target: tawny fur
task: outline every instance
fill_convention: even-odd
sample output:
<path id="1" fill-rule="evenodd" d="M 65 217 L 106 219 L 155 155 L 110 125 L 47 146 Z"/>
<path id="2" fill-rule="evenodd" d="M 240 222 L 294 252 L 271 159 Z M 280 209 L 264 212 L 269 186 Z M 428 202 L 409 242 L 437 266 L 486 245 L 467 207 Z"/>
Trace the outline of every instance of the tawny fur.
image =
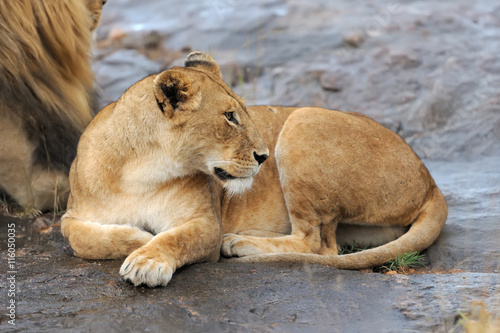
<path id="1" fill-rule="evenodd" d="M 77 0 L 73 1 L 59 0 L 44 1 L 34 0 L 18 0 L 14 1 L 0 1 L 0 104 L 0 116 L 5 120 L 0 127 L 0 187 L 25 208 L 44 210 L 63 205 L 68 193 L 67 171 L 76 153 L 77 143 L 80 135 L 93 116 L 92 104 L 94 79 L 89 60 L 91 33 L 98 23 L 103 2 L 95 0 Z"/>
<path id="2" fill-rule="evenodd" d="M 347 269 L 359 269 L 377 266 L 406 252 L 422 251 L 434 242 L 446 221 L 447 207 L 445 200 L 423 163 L 408 145 L 397 135 L 364 115 L 316 108 L 249 107 L 249 113 L 270 150 L 274 152 L 256 177 L 251 191 L 244 195 L 226 200 L 223 209 L 223 224 L 225 236 L 222 247 L 222 255 L 244 257 L 234 260 L 242 262 L 270 262 L 285 261 L 322 264 Z M 374 246 L 385 244 L 370 250 L 348 255 L 337 256 L 338 244 L 352 244 L 353 240 L 359 246 Z M 410 231 L 401 236 L 408 226 Z"/>
<path id="3" fill-rule="evenodd" d="M 442 230 L 447 217 L 447 206 L 443 196 L 423 163 L 406 142 L 397 135 L 368 117 L 357 113 L 336 111 L 317 108 L 289 108 L 266 106 L 248 107 L 249 113 L 271 153 L 255 179 L 251 190 L 242 195 L 226 196 L 223 201 L 222 212 L 224 238 L 221 251 L 224 256 L 245 257 L 235 260 L 246 262 L 265 262 L 288 261 L 322 264 L 347 269 L 360 269 L 380 265 L 402 253 L 424 250 L 434 242 Z M 218 67 L 212 57 L 196 52 L 196 61 L 187 60 L 186 65 L 218 72 Z M 358 246 L 381 246 L 363 252 L 341 256 L 337 256 L 338 244 L 352 244 L 353 240 Z"/>
<path id="4" fill-rule="evenodd" d="M 241 98 L 234 94 L 221 79 L 219 66 L 207 55 L 195 51 L 186 61 L 188 68 L 174 68 L 136 83 L 116 102 L 101 111 L 83 134 L 70 175 L 71 193 L 68 209 L 62 220 L 62 231 L 77 255 L 86 258 L 117 258 L 127 256 L 120 273 L 135 284 L 166 285 L 176 269 L 185 264 L 217 259 L 222 242 L 222 255 L 244 257 L 236 260 L 251 262 L 291 261 L 323 264 L 341 268 L 354 269 L 376 266 L 405 252 L 424 250 L 437 238 L 446 220 L 447 212 L 446 202 L 421 160 L 400 137 L 364 115 L 316 108 L 293 108 L 262 106 L 246 108 Z M 352 243 L 353 236 L 362 245 L 377 245 L 397 239 L 374 249 L 346 256 L 337 256 L 337 243 Z"/>
<path id="5" fill-rule="evenodd" d="M 127 257 L 119 273 L 135 284 L 166 285 L 176 269 L 189 263 L 218 260 L 222 238 L 220 207 L 222 187 L 227 185 L 220 177 L 234 177 L 233 182 L 252 178 L 260 168 L 255 156 L 266 155 L 268 151 L 249 117 L 243 100 L 232 92 L 218 75 L 193 68 L 173 68 L 162 73 L 145 78 L 128 89 L 118 101 L 106 107 L 95 117 L 81 137 L 76 158 L 70 172 L 71 193 L 66 214 L 62 218 L 62 232 L 78 257 L 93 259 L 109 259 Z"/>

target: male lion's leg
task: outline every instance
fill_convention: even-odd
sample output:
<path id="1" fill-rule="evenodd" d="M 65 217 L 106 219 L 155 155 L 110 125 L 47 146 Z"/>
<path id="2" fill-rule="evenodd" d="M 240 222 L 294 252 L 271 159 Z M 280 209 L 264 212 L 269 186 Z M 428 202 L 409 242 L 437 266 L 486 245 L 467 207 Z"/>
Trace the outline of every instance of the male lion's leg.
<path id="1" fill-rule="evenodd" d="M 31 156 L 35 148 L 33 144 L 28 139 L 21 121 L 17 119 L 13 119 L 7 114 L 3 112 L 0 107 L 0 115 L 2 119 L 0 123 L 0 187 L 21 205 L 27 208 L 34 208 L 34 199 L 31 186 L 31 175 L 32 161 Z"/>
<path id="2" fill-rule="evenodd" d="M 38 211 L 57 210 L 65 206 L 69 190 L 69 186 L 67 176 L 60 172 L 49 170 L 43 170 L 43 168 L 38 166 L 23 168 L 10 167 L 9 164 L 4 164 L 0 177 L 0 187 L 27 211 L 33 210 Z M 11 165 L 15 161 L 9 160 Z"/>
<path id="3" fill-rule="evenodd" d="M 3 117 L 0 123 L 0 188 L 4 189 L 15 201 L 26 209 L 47 210 L 62 207 L 65 203 L 69 188 L 67 176 L 60 172 L 55 171 L 40 165 L 35 165 L 32 156 L 35 149 L 34 144 L 29 141 L 21 121 L 13 119 L 7 115 L 0 113 Z"/>
<path id="4" fill-rule="evenodd" d="M 87 259 L 114 259 L 126 257 L 135 250 L 147 244 L 154 236 L 150 233 L 142 230 L 136 227 L 125 225 L 108 225 L 95 222 L 82 221 L 69 217 L 63 217 L 61 224 L 61 231 L 63 235 L 68 241 L 76 256 Z"/>
<path id="5" fill-rule="evenodd" d="M 67 176 L 61 172 L 53 170 L 48 170 L 36 164 L 32 169 L 30 180 L 30 186 L 33 199 L 34 208 L 41 211 L 62 209 L 65 206 L 69 192 L 69 185 Z M 23 207 L 27 208 L 29 207 L 25 206 Z"/>

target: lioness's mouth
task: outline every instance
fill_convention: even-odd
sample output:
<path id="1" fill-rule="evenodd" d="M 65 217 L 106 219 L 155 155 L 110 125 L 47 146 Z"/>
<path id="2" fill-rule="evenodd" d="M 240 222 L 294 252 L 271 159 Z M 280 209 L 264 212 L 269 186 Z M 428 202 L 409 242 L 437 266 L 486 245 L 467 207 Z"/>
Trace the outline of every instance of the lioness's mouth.
<path id="1" fill-rule="evenodd" d="M 218 179 L 220 179 L 224 181 L 227 180 L 231 180 L 236 178 L 236 177 L 228 173 L 224 170 L 220 168 L 216 167 L 214 169 L 215 174 L 220 178 Z"/>

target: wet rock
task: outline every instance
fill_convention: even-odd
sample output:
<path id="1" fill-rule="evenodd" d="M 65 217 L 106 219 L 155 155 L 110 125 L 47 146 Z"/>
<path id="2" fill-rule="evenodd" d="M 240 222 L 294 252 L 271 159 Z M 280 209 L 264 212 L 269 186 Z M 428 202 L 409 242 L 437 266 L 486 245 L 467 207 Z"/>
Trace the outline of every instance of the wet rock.
<path id="1" fill-rule="evenodd" d="M 500 213 L 500 171 L 500 157 L 489 157 L 474 161 L 459 163 L 436 162 L 427 161 L 426 164 L 447 200 L 449 210 L 448 219 L 440 236 L 434 245 L 427 250 L 427 255 L 431 262 L 434 269 L 448 270 L 453 269 L 460 269 L 466 272 L 491 272 L 500 273 L 500 231 L 498 224 Z"/>
<path id="2" fill-rule="evenodd" d="M 324 72 L 320 77 L 320 84 L 323 89 L 328 91 L 335 92 L 340 92 L 345 84 L 345 79 L 346 75 L 347 74 L 340 71 L 335 71 L 337 72 Z"/>
<path id="3" fill-rule="evenodd" d="M 74 257 L 60 234 L 60 229 L 54 226 L 54 231 L 33 242 L 25 242 L 18 249 L 32 254 L 26 257 L 17 258 L 16 289 L 17 318 L 14 331 L 52 332 L 56 330 L 70 330 L 74 332 L 120 332 L 139 331 L 164 332 L 166 327 L 173 332 L 214 332 L 225 331 L 260 332 L 349 331 L 364 332 L 375 326 L 379 332 L 391 332 L 402 328 L 426 332 L 449 332 L 461 328 L 457 321 L 459 310 L 466 314 L 470 311 L 473 300 L 482 300 L 489 312 L 496 313 L 500 308 L 498 293 L 498 273 L 476 273 L 393 275 L 344 271 L 315 265 L 279 264 L 255 264 L 249 265 L 232 263 L 202 264 L 188 266 L 176 272 L 168 286 L 163 288 L 136 287 L 122 280 L 118 272 L 122 260 L 85 260 Z M 17 219 L 15 223 L 17 231 L 26 226 L 26 220 Z M 0 217 L 0 228 L 12 222 Z M 3 289 L 6 280 L 2 277 L 0 284 Z M 1 322 L 0 326 L 7 329 L 7 323 Z M 0 260 L 7 260 L 3 251 Z M 2 239 L 2 249 L 6 242 Z"/>
<path id="4" fill-rule="evenodd" d="M 390 65 L 393 66 L 399 66 L 404 69 L 415 68 L 421 65 L 421 61 L 416 54 L 416 53 L 406 50 L 396 50 L 391 53 L 390 58 Z"/>
<path id="5" fill-rule="evenodd" d="M 480 63 L 480 67 L 487 72 L 492 74 L 496 74 L 496 75 L 500 74 L 500 60 L 499 58 L 489 54 L 487 55 L 486 55 L 484 59 L 482 59 Z"/>
<path id="6" fill-rule="evenodd" d="M 351 33 L 353 34 L 348 34 L 343 37 L 343 41 L 348 47 L 359 48 L 363 43 L 365 39 L 364 35 L 363 34 L 359 34 Z"/>
<path id="7" fill-rule="evenodd" d="M 157 63 L 150 60 L 143 55 L 132 49 L 120 49 L 108 54 L 97 55 L 98 61 L 94 63 L 93 67 L 99 86 L 103 91 L 102 96 L 103 102 L 103 106 L 118 99 L 132 84 L 145 77 L 153 73 L 157 73 L 161 70 L 161 66 Z"/>
<path id="8" fill-rule="evenodd" d="M 496 286 L 498 275 L 485 274 L 468 274 L 459 273 L 455 274 L 437 275 L 432 274 L 413 279 L 414 275 L 408 276 L 395 274 L 394 279 L 400 285 L 395 288 L 405 289 L 401 296 L 395 300 L 394 307 L 406 318 L 416 323 L 415 329 L 420 332 L 438 332 L 453 331 L 461 328 L 458 322 L 461 313 L 465 314 L 469 312 L 474 301 L 482 298 L 482 291 L 488 289 L 487 293 L 500 291 Z M 490 306 L 495 308 L 500 305 L 498 298 L 492 296 Z M 440 314 L 436 316 L 429 316 L 429 313 Z"/>

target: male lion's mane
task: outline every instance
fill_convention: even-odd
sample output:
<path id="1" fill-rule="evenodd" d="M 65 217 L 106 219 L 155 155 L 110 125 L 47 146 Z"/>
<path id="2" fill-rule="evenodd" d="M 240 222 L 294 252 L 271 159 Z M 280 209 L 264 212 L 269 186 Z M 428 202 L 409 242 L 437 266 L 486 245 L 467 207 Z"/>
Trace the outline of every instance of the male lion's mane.
<path id="1" fill-rule="evenodd" d="M 76 148 L 79 137 L 93 115 L 91 109 L 93 75 L 89 62 L 89 55 L 91 36 L 91 18 L 83 1 L 52 0 L 48 1 L 35 0 L 0 1 L 0 69 L 0 113 L 7 114 L 21 121 L 28 138 L 36 147 L 33 158 L 34 163 L 60 170 L 67 173 L 70 165 L 76 154 Z"/>

